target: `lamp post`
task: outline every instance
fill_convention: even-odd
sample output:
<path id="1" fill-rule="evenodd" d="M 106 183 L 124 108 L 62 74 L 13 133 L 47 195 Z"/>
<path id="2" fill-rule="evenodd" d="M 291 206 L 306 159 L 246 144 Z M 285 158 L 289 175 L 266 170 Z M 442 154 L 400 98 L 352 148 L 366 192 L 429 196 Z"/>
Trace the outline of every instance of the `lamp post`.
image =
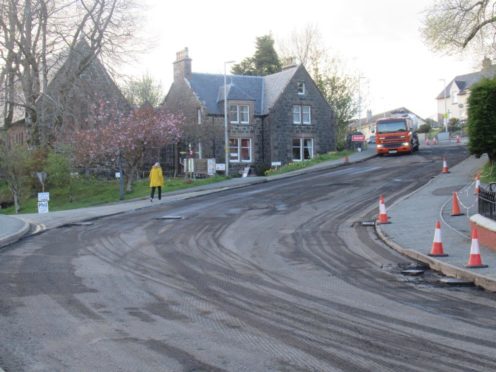
<path id="1" fill-rule="evenodd" d="M 228 126 L 228 121 L 227 98 L 227 74 L 226 70 L 228 64 L 234 63 L 234 61 L 225 61 L 224 64 L 224 129 L 225 151 L 225 175 L 229 177 L 229 147 Z"/>
<path id="2" fill-rule="evenodd" d="M 441 79 L 439 80 L 443 82 L 443 90 L 444 104 L 443 123 L 443 124 L 445 128 L 445 132 L 448 132 L 447 117 L 448 114 L 447 109 L 447 104 L 446 83 L 446 79 Z"/>

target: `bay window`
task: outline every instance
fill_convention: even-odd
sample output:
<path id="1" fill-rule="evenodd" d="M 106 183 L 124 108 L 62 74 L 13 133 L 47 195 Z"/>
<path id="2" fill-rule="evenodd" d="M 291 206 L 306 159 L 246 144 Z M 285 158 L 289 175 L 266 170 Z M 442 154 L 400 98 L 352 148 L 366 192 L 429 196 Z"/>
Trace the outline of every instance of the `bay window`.
<path id="1" fill-rule="evenodd" d="M 232 105 L 234 104 L 230 105 L 229 113 L 230 123 L 237 124 L 249 124 L 249 106 L 247 105 Z"/>

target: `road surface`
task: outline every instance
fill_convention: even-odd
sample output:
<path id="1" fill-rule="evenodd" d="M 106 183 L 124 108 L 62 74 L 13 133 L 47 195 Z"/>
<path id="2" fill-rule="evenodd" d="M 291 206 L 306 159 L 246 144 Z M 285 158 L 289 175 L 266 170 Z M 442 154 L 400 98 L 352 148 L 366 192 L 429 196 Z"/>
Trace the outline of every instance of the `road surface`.
<path id="1" fill-rule="evenodd" d="M 477 288 L 448 288 L 435 284 L 436 273 L 427 273 L 423 279 L 402 276 L 400 272 L 412 262 L 387 248 L 362 221 L 371 221 L 377 213 L 380 193 L 390 201 L 415 189 L 440 172 L 443 155 L 448 154 L 451 166 L 468 155 L 458 147 L 423 150 L 416 155 L 378 158 L 357 164 L 177 202 L 97 220 L 87 225 L 63 227 L 29 238 L 0 251 L 0 366 L 7 371 L 397 371 L 496 371 L 496 297 Z"/>

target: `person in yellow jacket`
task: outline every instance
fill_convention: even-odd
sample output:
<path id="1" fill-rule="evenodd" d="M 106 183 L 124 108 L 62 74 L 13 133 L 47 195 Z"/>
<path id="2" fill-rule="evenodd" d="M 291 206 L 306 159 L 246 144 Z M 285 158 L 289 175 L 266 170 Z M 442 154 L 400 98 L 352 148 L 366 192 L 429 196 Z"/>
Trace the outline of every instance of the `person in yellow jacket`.
<path id="1" fill-rule="evenodd" d="M 164 181 L 162 169 L 159 163 L 158 162 L 153 165 L 149 175 L 151 192 L 150 195 L 150 202 L 152 202 L 154 197 L 155 190 L 157 187 L 158 191 L 158 199 L 161 200 L 161 189 L 164 184 Z"/>

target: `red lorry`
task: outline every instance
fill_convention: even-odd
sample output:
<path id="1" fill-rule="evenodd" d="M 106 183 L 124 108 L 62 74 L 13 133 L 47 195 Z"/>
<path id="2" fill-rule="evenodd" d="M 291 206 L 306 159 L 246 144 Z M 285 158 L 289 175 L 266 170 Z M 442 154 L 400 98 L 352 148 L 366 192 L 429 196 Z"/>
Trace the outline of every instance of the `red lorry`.
<path id="1" fill-rule="evenodd" d="M 379 155 L 402 153 L 411 153 L 419 150 L 419 143 L 417 134 L 413 128 L 413 122 L 411 118 L 407 117 L 390 117 L 377 120 L 376 125 L 376 150 Z"/>

